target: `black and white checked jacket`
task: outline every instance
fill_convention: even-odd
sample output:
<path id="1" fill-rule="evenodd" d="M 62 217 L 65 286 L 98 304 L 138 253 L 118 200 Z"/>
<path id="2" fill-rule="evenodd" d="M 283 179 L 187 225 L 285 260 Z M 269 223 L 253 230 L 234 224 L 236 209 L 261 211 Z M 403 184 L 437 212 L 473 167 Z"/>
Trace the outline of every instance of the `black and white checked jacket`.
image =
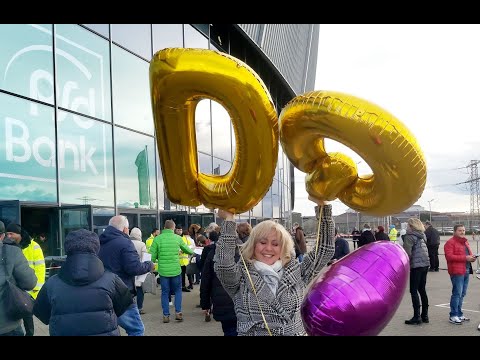
<path id="1" fill-rule="evenodd" d="M 260 305 L 272 335 L 306 335 L 300 313 L 300 309 L 307 285 L 320 271 L 332 257 L 334 253 L 334 224 L 331 214 L 331 205 L 324 205 L 320 231 L 321 235 L 316 262 L 314 265 L 315 254 L 313 250 L 306 254 L 302 263 L 298 263 L 294 256 L 284 267 L 284 271 L 275 296 L 251 263 L 245 262 L 255 287 Z M 259 306 L 243 263 L 241 259 L 236 263 L 234 259 L 236 243 L 236 223 L 232 221 L 224 221 L 221 230 L 221 234 L 216 246 L 216 251 L 214 259 L 214 267 L 216 274 L 223 286 L 234 302 L 237 319 L 237 330 L 239 335 L 248 336 L 256 336 L 269 335 L 262 317 Z"/>

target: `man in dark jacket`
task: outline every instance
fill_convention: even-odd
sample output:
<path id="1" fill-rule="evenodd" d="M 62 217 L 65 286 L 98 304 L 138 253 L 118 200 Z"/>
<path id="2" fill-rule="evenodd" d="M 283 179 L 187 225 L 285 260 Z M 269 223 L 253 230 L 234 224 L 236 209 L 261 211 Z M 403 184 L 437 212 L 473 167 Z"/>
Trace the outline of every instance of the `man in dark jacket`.
<path id="1" fill-rule="evenodd" d="M 293 227 L 294 233 L 294 238 L 296 253 L 297 259 L 298 257 L 299 262 L 302 262 L 303 260 L 304 255 L 307 251 L 307 249 L 305 237 L 303 230 L 299 225 L 298 223 L 294 223 Z"/>
<path id="2" fill-rule="evenodd" d="M 331 260 L 329 261 L 328 265 L 330 265 L 339 260 L 351 252 L 349 246 L 348 241 L 341 237 L 338 233 L 338 229 L 336 227 L 335 229 L 335 252 Z"/>
<path id="3" fill-rule="evenodd" d="M 84 336 L 95 335 L 120 336 L 117 320 L 129 307 L 133 302 L 129 289 L 117 275 L 111 272 L 105 271 L 103 264 L 97 255 L 100 248 L 100 244 L 97 234 L 84 229 L 69 232 L 65 241 L 66 261 L 57 275 L 50 277 L 38 294 L 34 307 L 34 315 L 49 326 L 49 332 L 51 336 Z"/>
<path id="4" fill-rule="evenodd" d="M 20 319 L 16 320 L 12 320 L 8 318 L 5 312 L 4 297 L 5 285 L 7 280 L 15 283 L 20 288 L 24 290 L 31 290 L 37 285 L 37 278 L 33 269 L 30 268 L 28 262 L 22 252 L 16 241 L 9 238 L 5 238 L 5 225 L 0 220 L 0 257 L 1 261 L 0 268 L 0 336 L 23 336 L 24 334 L 21 324 Z"/>
<path id="5" fill-rule="evenodd" d="M 129 226 L 128 219 L 122 215 L 111 217 L 109 225 L 99 237 L 101 246 L 100 245 L 99 257 L 102 261 L 105 268 L 119 276 L 130 290 L 133 297 L 136 293 L 135 280 L 135 275 L 141 275 L 154 270 L 154 264 L 150 261 L 140 262 L 137 251 L 129 237 Z M 135 301 L 118 319 L 118 324 L 125 329 L 129 336 L 144 336 L 144 325 Z"/>
<path id="6" fill-rule="evenodd" d="M 440 236 L 438 231 L 432 226 L 430 221 L 425 221 L 425 229 L 426 227 L 425 233 L 427 240 L 427 245 L 430 263 L 429 271 L 433 271 L 438 272 L 439 270 L 439 256 L 438 252 L 440 243 Z"/>
<path id="7" fill-rule="evenodd" d="M 373 232 L 372 232 L 369 224 L 364 224 L 364 226 L 361 234 L 358 241 L 358 245 L 359 247 L 375 241 L 375 238 Z"/>

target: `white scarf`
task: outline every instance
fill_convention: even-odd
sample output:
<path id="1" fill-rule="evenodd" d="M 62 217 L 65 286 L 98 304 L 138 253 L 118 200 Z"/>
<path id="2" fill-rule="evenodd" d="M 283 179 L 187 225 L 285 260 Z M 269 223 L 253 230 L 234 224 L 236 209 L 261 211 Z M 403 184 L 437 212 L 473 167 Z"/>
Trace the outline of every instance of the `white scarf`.
<path id="1" fill-rule="evenodd" d="M 264 263 L 260 261 L 254 260 L 253 264 L 255 268 L 262 277 L 265 282 L 270 288 L 274 295 L 276 294 L 279 282 L 282 276 L 284 271 L 281 260 L 277 260 L 273 265 L 269 265 Z"/>

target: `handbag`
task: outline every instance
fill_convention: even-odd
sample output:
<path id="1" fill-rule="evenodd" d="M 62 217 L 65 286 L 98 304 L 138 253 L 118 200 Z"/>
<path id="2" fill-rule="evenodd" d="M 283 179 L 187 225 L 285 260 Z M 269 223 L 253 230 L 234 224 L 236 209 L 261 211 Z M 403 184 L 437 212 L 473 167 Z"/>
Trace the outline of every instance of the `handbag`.
<path id="1" fill-rule="evenodd" d="M 150 293 L 154 295 L 156 295 L 157 285 L 156 278 L 154 274 L 152 273 L 148 273 L 144 281 L 141 286 L 144 293 Z"/>
<path id="2" fill-rule="evenodd" d="M 14 283 L 7 279 L 5 283 L 4 296 L 4 302 L 5 310 L 7 317 L 11 320 L 18 320 L 23 318 L 33 313 L 34 300 L 29 293 L 21 289 Z M 5 268 L 5 273 L 7 277 L 6 252 L 5 247 L 2 252 L 3 256 L 3 260 Z"/>

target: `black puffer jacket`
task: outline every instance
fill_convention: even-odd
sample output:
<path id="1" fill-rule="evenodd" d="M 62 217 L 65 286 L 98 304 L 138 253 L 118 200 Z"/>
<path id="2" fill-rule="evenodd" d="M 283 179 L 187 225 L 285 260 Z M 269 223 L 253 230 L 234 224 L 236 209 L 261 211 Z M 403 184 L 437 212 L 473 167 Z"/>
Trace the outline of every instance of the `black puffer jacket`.
<path id="1" fill-rule="evenodd" d="M 434 228 L 431 226 L 430 226 L 425 230 L 425 234 L 427 241 L 427 246 L 432 246 L 439 245 L 440 243 L 440 236 L 438 230 Z"/>
<path id="2" fill-rule="evenodd" d="M 214 263 L 213 258 L 215 254 L 216 245 L 213 245 L 205 261 L 202 274 L 202 279 L 200 287 L 200 303 L 203 310 L 210 309 L 213 302 L 213 310 L 212 312 L 214 320 L 221 321 L 237 319 L 234 308 L 234 304 L 231 298 L 225 290 L 216 275 L 214 269 Z M 234 261 L 238 261 L 237 256 Z"/>
<path id="3" fill-rule="evenodd" d="M 105 270 L 102 262 L 96 255 L 89 253 L 78 253 L 68 256 L 58 275 L 51 276 L 40 291 L 34 306 L 34 315 L 44 323 L 49 325 L 50 336 L 73 336 L 104 335 L 111 336 L 120 335 L 117 324 L 117 317 L 121 316 L 132 303 L 132 297 L 125 283 L 116 275 Z"/>

